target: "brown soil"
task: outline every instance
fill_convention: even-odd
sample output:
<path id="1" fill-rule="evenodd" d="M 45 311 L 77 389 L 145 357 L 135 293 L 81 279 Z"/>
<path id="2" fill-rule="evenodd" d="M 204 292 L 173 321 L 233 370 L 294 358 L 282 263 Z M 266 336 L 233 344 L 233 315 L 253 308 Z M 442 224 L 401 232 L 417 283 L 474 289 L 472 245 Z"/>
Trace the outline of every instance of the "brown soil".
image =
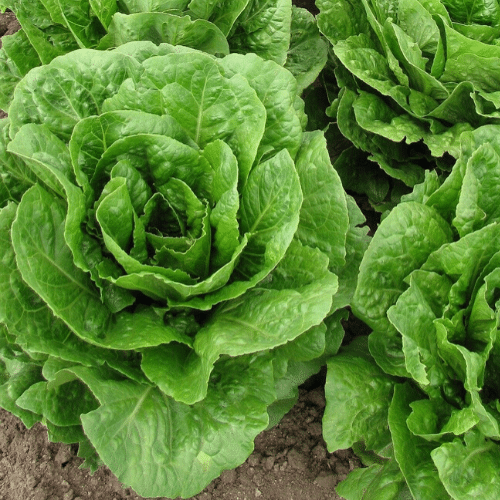
<path id="1" fill-rule="evenodd" d="M 321 434 L 322 428 L 321 421 L 325 404 L 323 388 L 324 376 L 319 375 L 301 387 L 299 401 L 276 427 L 259 435 L 255 441 L 255 450 L 245 463 L 236 469 L 225 472 L 192 500 L 333 500 L 341 498 L 333 491 L 337 483 L 346 477 L 349 471 L 361 465 L 350 449 L 329 453 Z M 144 499 L 128 488 L 124 488 L 106 467 L 102 467 L 93 476 L 79 467 L 83 461 L 76 456 L 77 450 L 76 446 L 48 443 L 46 428 L 39 423 L 29 430 L 18 419 L 0 408 L 0 500 L 139 500 Z M 0 36 L 13 33 L 20 27 L 12 12 L 0 15 Z M 313 0 L 294 1 L 299 6 L 317 12 Z M 360 327 L 353 322 L 347 325 L 346 338 L 351 338 L 359 332 L 349 331 Z M 0 109 L 0 118 L 5 115 Z"/>

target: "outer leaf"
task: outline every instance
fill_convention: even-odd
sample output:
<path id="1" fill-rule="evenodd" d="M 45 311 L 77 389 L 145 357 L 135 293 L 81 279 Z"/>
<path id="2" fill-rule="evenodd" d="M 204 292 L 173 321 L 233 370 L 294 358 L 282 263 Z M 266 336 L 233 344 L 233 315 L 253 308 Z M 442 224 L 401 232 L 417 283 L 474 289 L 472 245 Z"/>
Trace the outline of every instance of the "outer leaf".
<path id="1" fill-rule="evenodd" d="M 323 133 L 318 131 L 305 134 L 302 146 L 296 158 L 296 166 L 299 176 L 304 199 L 301 209 L 299 226 L 297 230 L 296 236 L 302 243 L 322 250 L 329 258 L 332 269 L 339 270 L 345 263 L 345 237 L 347 233 L 349 222 L 345 195 L 339 176 L 331 165 L 326 145 L 326 141 Z"/>
<path id="2" fill-rule="evenodd" d="M 309 11 L 293 6 L 292 11 L 291 38 L 286 61 L 285 66 L 296 78 L 298 87 L 299 94 L 316 80 L 320 72 L 326 66 L 328 49 L 327 45 L 320 35 L 315 18 Z"/>
<path id="3" fill-rule="evenodd" d="M 358 441 L 364 441 L 367 448 L 379 452 L 389 443 L 390 439 L 387 422 L 388 411 L 392 396 L 394 385 L 394 379 L 382 371 L 376 364 L 367 352 L 365 342 L 360 338 L 343 351 L 329 360 L 326 385 L 325 387 L 327 402 L 323 419 L 323 434 L 329 450 L 345 449 L 350 447 Z"/>
<path id="4" fill-rule="evenodd" d="M 191 20 L 189 16 L 181 16 L 173 14 L 158 12 L 142 12 L 144 13 L 127 14 L 116 13 L 113 17 L 108 29 L 108 34 L 100 41 L 99 49 L 107 49 L 119 46 L 132 41 L 143 41 L 148 40 L 156 44 L 167 43 L 174 45 L 181 45 L 193 48 L 211 54 L 229 54 L 228 42 L 222 32 L 213 24 L 202 19 Z"/>
<path id="5" fill-rule="evenodd" d="M 189 0 L 121 0 L 121 3 L 125 12 L 130 14 L 144 12 L 163 12 L 167 10 L 184 10 L 189 3 Z"/>
<path id="6" fill-rule="evenodd" d="M 352 35 L 358 35 L 362 33 L 369 33 L 371 30 L 366 13 L 362 7 L 357 3 L 353 4 L 344 0 L 317 0 L 316 4 L 320 12 L 317 17 L 318 25 L 321 31 L 334 45 L 341 40 L 345 40 Z"/>
<path id="7" fill-rule="evenodd" d="M 0 406 L 14 415 L 20 418 L 26 427 L 31 428 L 36 422 L 40 421 L 40 414 L 27 410 L 21 407 L 16 404 L 17 399 L 30 387 L 42 380 L 41 371 L 40 366 L 36 363 L 21 360 L 9 359 L 0 356 L 0 372 L 2 375 L 2 385 L 0 385 Z"/>
<path id="8" fill-rule="evenodd" d="M 360 263 L 369 244 L 370 240 L 367 234 L 369 230 L 367 226 L 361 226 L 367 221 L 352 196 L 346 195 L 349 220 L 349 227 L 346 237 L 346 264 L 339 272 L 339 289 L 334 298 L 333 306 L 337 308 L 344 307 L 351 304 L 353 295 L 356 288 Z"/>
<path id="9" fill-rule="evenodd" d="M 206 399 L 199 404 L 190 407 L 166 397 L 156 388 L 145 386 L 126 380 L 113 380 L 100 372 L 77 367 L 68 369 L 88 385 L 101 404 L 99 409 L 82 416 L 83 427 L 104 462 L 124 484 L 132 486 L 139 494 L 149 496 L 167 495 L 173 498 L 180 495 L 187 498 L 199 491 L 225 468 L 234 467 L 242 463 L 252 451 L 254 437 L 265 428 L 268 420 L 266 407 L 274 398 L 273 373 L 269 357 L 257 357 L 249 359 L 229 360 L 223 362 L 215 374 Z M 235 376 L 240 382 L 237 392 L 233 390 Z M 151 477 L 159 478 L 152 482 Z"/>
<path id="10" fill-rule="evenodd" d="M 227 36 L 230 34 L 237 19 L 247 6 L 251 0 L 220 0 L 210 20 Z"/>
<path id="11" fill-rule="evenodd" d="M 394 446 L 394 454 L 404 476 L 413 497 L 418 500 L 424 500 L 430 497 L 445 500 L 450 498 L 440 480 L 430 457 L 431 452 L 435 445 L 413 435 L 407 427 L 406 420 L 410 413 L 409 404 L 420 395 L 408 385 L 395 385 L 393 399 L 389 411 L 389 425 Z"/>
<path id="12" fill-rule="evenodd" d="M 21 126 L 26 123 L 45 123 L 54 134 L 63 139 L 68 140 L 76 123 L 83 118 L 99 113 L 104 100 L 116 92 L 124 80 L 132 76 L 137 77 L 140 71 L 140 65 L 129 56 L 115 53 L 84 50 L 72 52 L 71 57 L 56 60 L 52 64 L 33 69 L 17 87 L 13 102 L 9 110 L 9 117 L 11 121 L 11 137 L 15 136 Z"/>
<path id="13" fill-rule="evenodd" d="M 10 201 L 19 201 L 22 195 L 34 182 L 35 177 L 28 167 L 20 160 L 6 150 L 9 141 L 8 136 L 10 123 L 8 118 L 0 119 L 0 207 L 2 207 Z"/>
<path id="14" fill-rule="evenodd" d="M 494 498 L 500 486 L 500 481 L 498 475 L 498 469 L 500 465 L 500 450 L 498 445 L 493 441 L 484 438 L 480 433 L 472 432 L 465 435 L 465 440 L 457 439 L 450 443 L 443 444 L 432 452 L 432 458 L 438 469 L 439 476 L 451 497 L 458 500 L 465 500 L 472 497 Z"/>
<path id="15" fill-rule="evenodd" d="M 433 209 L 413 202 L 399 204 L 380 225 L 361 262 L 358 283 L 353 301 L 354 312 L 374 329 L 385 330 L 391 329 L 386 314 L 388 309 L 406 288 L 403 280 L 411 271 L 424 263 L 430 253 L 452 239 L 452 235 L 450 227 Z"/>
<path id="16" fill-rule="evenodd" d="M 43 64 L 47 64 L 57 56 L 78 48 L 78 44 L 68 27 L 60 25 L 61 17 L 54 21 L 42 0 L 35 0 L 27 4 L 19 0 L 13 0 L 9 6 L 15 14 L 31 44 L 37 52 L 40 59 Z"/>
<path id="17" fill-rule="evenodd" d="M 393 459 L 380 464 L 374 464 L 367 468 L 360 468 L 351 472 L 346 480 L 342 481 L 336 488 L 337 493 L 347 500 L 412 500 L 411 496 L 403 476 L 398 466 L 396 461 Z"/>
<path id="18" fill-rule="evenodd" d="M 41 64 L 41 62 L 37 54 L 23 30 L 20 30 L 12 35 L 2 37 L 2 48 L 0 51 L 0 72 L 1 76 L 0 83 L 0 108 L 7 111 L 13 96 L 15 87 L 22 77 L 31 69 Z"/>
<path id="19" fill-rule="evenodd" d="M 288 48 L 290 44 L 291 14 L 291 0 L 251 0 L 241 15 L 238 19 L 238 25 L 236 31 L 229 39 L 231 51 L 242 53 L 253 52 L 265 59 L 273 60 L 281 65 L 285 63 Z"/>
<path id="20" fill-rule="evenodd" d="M 98 18 L 104 28 L 108 29 L 110 23 L 113 15 L 117 9 L 117 4 L 115 0 L 89 0 L 90 6 L 93 12 Z"/>
<path id="21" fill-rule="evenodd" d="M 216 61 L 208 55 L 194 53 L 188 58 L 181 54 L 171 54 L 167 56 L 152 58 L 143 63 L 147 73 L 153 84 L 161 90 L 165 107 L 190 136 L 201 148 L 216 139 L 222 139 L 230 145 L 238 160 L 240 171 L 240 182 L 244 182 L 256 157 L 258 145 L 264 131 L 266 117 L 264 107 L 244 78 L 236 76 L 229 80 L 221 74 L 221 70 Z M 168 67 L 176 69 L 169 72 Z"/>
<path id="22" fill-rule="evenodd" d="M 64 0 L 64 2 L 60 0 L 42 0 L 47 9 L 50 13 L 51 17 L 67 27 L 77 42 L 80 48 L 86 48 L 95 47 L 99 39 L 104 33 L 103 27 L 93 13 L 89 2 L 85 0 Z"/>

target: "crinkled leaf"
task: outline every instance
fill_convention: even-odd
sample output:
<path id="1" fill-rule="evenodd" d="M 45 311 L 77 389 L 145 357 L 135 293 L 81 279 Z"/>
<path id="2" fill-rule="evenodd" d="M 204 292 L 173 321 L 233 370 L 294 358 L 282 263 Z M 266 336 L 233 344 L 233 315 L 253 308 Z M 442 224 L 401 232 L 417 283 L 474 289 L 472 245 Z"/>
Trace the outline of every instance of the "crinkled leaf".
<path id="1" fill-rule="evenodd" d="M 380 464 L 375 464 L 371 465 L 367 468 L 360 468 L 356 469 L 349 474 L 348 478 L 339 483 L 336 489 L 337 493 L 347 500 L 411 500 L 411 495 L 407 485 L 396 461 L 392 459 Z"/>
<path id="2" fill-rule="evenodd" d="M 402 280 L 407 274 L 424 263 L 431 252 L 452 239 L 451 227 L 430 207 L 411 202 L 399 204 L 379 226 L 361 262 L 357 288 L 353 300 L 353 311 L 375 330 L 386 330 L 391 327 L 385 313 L 407 287 Z"/>
<path id="3" fill-rule="evenodd" d="M 332 269 L 339 270 L 345 263 L 345 240 L 349 223 L 345 194 L 339 176 L 331 165 L 326 145 L 326 141 L 323 133 L 317 131 L 304 134 L 303 142 L 296 159 L 296 167 L 300 180 L 302 192 L 304 197 L 301 208 L 299 226 L 297 230 L 296 237 L 304 244 L 321 249 L 329 258 Z"/>
<path id="4" fill-rule="evenodd" d="M 266 427 L 268 419 L 266 408 L 274 399 L 274 388 L 272 367 L 270 358 L 256 356 L 251 359 L 241 358 L 222 362 L 215 373 L 205 400 L 194 406 L 187 406 L 167 397 L 156 388 L 135 383 L 129 380 L 114 380 L 105 373 L 76 366 L 67 370 L 80 378 L 90 389 L 101 404 L 98 409 L 81 416 L 83 427 L 103 461 L 124 484 L 132 486 L 139 494 L 149 496 L 167 495 L 173 498 L 179 495 L 189 497 L 202 489 L 225 468 L 240 465 L 253 450 L 253 438 Z M 235 377 L 239 380 L 238 389 L 233 391 Z M 150 477 L 160 478 L 152 483 Z"/>
<path id="5" fill-rule="evenodd" d="M 419 397 L 419 392 L 407 384 L 397 384 L 394 388 L 394 396 L 389 409 L 388 420 L 394 448 L 394 454 L 414 499 L 423 499 L 431 497 L 438 499 L 448 500 L 449 496 L 443 486 L 432 461 L 430 454 L 436 445 L 412 434 L 407 426 L 406 421 L 411 411 L 409 404 Z"/>
<path id="6" fill-rule="evenodd" d="M 55 60 L 50 64 L 33 69 L 18 85 L 9 112 L 11 123 L 11 138 L 15 135 L 24 123 L 45 123 L 53 133 L 62 139 L 67 140 L 77 122 L 86 117 L 100 113 L 103 101 L 117 91 L 123 81 L 132 76 L 137 77 L 140 71 L 139 63 L 131 57 L 117 53 L 101 52 L 84 49 L 72 52 L 71 57 Z"/>
<path id="7" fill-rule="evenodd" d="M 250 85 L 256 92 L 267 112 L 265 130 L 260 142 L 257 158 L 267 158 L 284 148 L 288 150 L 293 159 L 301 145 L 303 124 L 305 116 L 303 109 L 303 101 L 298 95 L 297 81 L 290 73 L 272 61 L 265 61 L 253 54 L 240 55 L 233 54 L 223 59 L 221 63 L 228 77 L 238 74 L 244 75 Z"/>
<path id="8" fill-rule="evenodd" d="M 272 60 L 281 65 L 285 63 L 290 42 L 291 16 L 291 2 L 287 0 L 251 0 L 238 19 L 236 29 L 229 40 L 231 52 L 245 53 L 252 52 L 267 60 Z"/>
<path id="9" fill-rule="evenodd" d="M 443 444 L 432 452 L 432 458 L 438 470 L 440 478 L 449 494 L 456 500 L 465 500 L 475 496 L 485 498 L 494 498 L 500 486 L 500 480 L 498 476 L 498 469 L 500 465 L 500 449 L 496 441 L 486 439 L 479 432 L 470 432 L 465 435 L 465 439 L 456 439 L 452 442 Z"/>
<path id="10" fill-rule="evenodd" d="M 182 16 L 160 12 L 142 12 L 144 13 L 128 14 L 115 13 L 108 28 L 108 34 L 100 41 L 99 49 L 107 49 L 119 46 L 132 41 L 150 41 L 158 45 L 162 43 L 168 43 L 172 45 L 181 45 L 193 48 L 211 54 L 219 54 L 224 55 L 229 53 L 229 47 L 225 36 L 214 24 L 203 19 L 191 20 L 190 16 Z"/>
<path id="11" fill-rule="evenodd" d="M 323 434 L 329 450 L 345 449 L 350 447 L 358 441 L 364 441 L 367 448 L 377 452 L 385 447 L 390 440 L 387 418 L 394 387 L 394 379 L 385 373 L 378 367 L 369 354 L 364 339 L 360 338 L 327 362 L 328 369 L 325 390 L 327 403 L 323 420 Z"/>
<path id="12" fill-rule="evenodd" d="M 265 109 L 253 90 L 242 76 L 236 75 L 229 79 L 222 74 L 221 69 L 215 60 L 209 56 L 201 53 L 194 53 L 188 58 L 181 54 L 171 54 L 166 56 L 151 58 L 143 63 L 148 76 L 156 87 L 160 89 L 165 109 L 171 114 L 201 148 L 216 139 L 223 139 L 232 149 L 238 159 L 240 171 L 240 182 L 244 182 L 256 157 L 258 146 L 263 134 L 266 120 Z M 176 68 L 170 72 L 169 67 Z"/>
<path id="13" fill-rule="evenodd" d="M 327 45 L 321 37 L 314 17 L 309 11 L 293 6 L 292 11 L 291 38 L 290 45 L 287 56 L 285 67 L 296 77 L 299 93 L 315 81 L 319 74 L 326 64 L 328 49 Z"/>

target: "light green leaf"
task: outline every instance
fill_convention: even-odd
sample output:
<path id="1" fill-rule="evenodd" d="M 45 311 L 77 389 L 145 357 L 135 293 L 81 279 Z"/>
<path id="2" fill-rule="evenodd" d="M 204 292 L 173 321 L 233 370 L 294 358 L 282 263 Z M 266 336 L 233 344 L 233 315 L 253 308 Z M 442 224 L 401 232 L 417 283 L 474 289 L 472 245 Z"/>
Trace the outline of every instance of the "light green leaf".
<path id="1" fill-rule="evenodd" d="M 105 29 L 108 29 L 112 17 L 117 10 L 117 4 L 115 0 L 89 0 L 90 6 L 93 12 L 98 18 Z"/>
<path id="2" fill-rule="evenodd" d="M 101 404 L 100 408 L 81 416 L 84 430 L 102 459 L 123 484 L 133 487 L 139 494 L 149 497 L 162 495 L 190 497 L 201 490 L 224 469 L 235 467 L 243 462 L 253 450 L 253 438 L 267 426 L 268 418 L 266 408 L 274 399 L 274 381 L 270 357 L 255 356 L 249 359 L 225 360 L 215 372 L 206 399 L 195 406 L 187 406 L 167 397 L 156 388 L 135 383 L 129 380 L 114 380 L 104 372 L 77 367 L 69 368 L 68 372 L 76 375 L 90 388 Z M 235 376 L 240 381 L 237 392 L 233 390 Z M 151 477 L 159 478 L 152 482 Z"/>
<path id="3" fill-rule="evenodd" d="M 210 222 L 213 228 L 211 266 L 217 268 L 228 263 L 239 244 L 239 226 L 237 215 L 239 210 L 238 175 L 238 166 L 236 158 L 227 144 L 219 140 L 211 143 L 204 149 L 203 155 L 208 160 L 214 171 L 213 183 L 211 191 L 212 203 L 216 205 L 212 210 L 210 216 Z"/>
<path id="4" fill-rule="evenodd" d="M 228 78 L 238 74 L 243 75 L 255 91 L 266 110 L 266 121 L 265 130 L 260 142 L 257 158 L 267 158 L 284 148 L 288 150 L 293 159 L 301 145 L 302 137 L 303 123 L 305 116 L 303 109 L 304 103 L 298 95 L 297 81 L 289 72 L 279 65 L 272 61 L 265 61 L 253 54 L 232 54 L 222 60 L 221 64 Z"/>
<path id="5" fill-rule="evenodd" d="M 422 271 L 417 269 L 411 273 L 408 282 L 410 287 L 400 295 L 395 305 L 388 309 L 387 315 L 390 321 L 403 337 L 403 350 L 405 354 L 405 364 L 408 371 L 417 382 L 424 385 L 430 384 L 429 375 L 432 380 L 432 385 L 438 385 L 443 382 L 444 377 L 438 353 L 436 336 L 433 322 L 437 317 L 441 317 L 448 302 L 448 297 L 452 283 L 447 277 L 434 273 Z"/>
<path id="6" fill-rule="evenodd" d="M 92 11 L 90 3 L 85 0 L 64 0 L 64 2 L 60 0 L 42 0 L 53 19 L 57 22 L 66 26 L 74 37 L 80 48 L 94 48 L 100 38 L 105 32 L 101 24 Z"/>
<path id="7" fill-rule="evenodd" d="M 500 487 L 500 480 L 497 473 L 500 466 L 500 449 L 496 441 L 486 439 L 479 432 L 471 432 L 465 435 L 465 440 L 457 439 L 450 443 L 444 443 L 432 452 L 432 458 L 438 470 L 440 478 L 449 494 L 456 500 L 465 500 L 475 496 L 485 498 L 494 498 Z"/>
<path id="8" fill-rule="evenodd" d="M 0 207 L 2 207 L 10 201 L 19 201 L 23 193 L 34 184 L 36 177 L 28 166 L 21 160 L 14 155 L 7 151 L 9 140 L 8 136 L 10 123 L 8 118 L 0 119 Z"/>
<path id="9" fill-rule="evenodd" d="M 236 29 L 229 40 L 231 52 L 245 53 L 252 52 L 267 60 L 272 60 L 281 65 L 285 63 L 290 42 L 291 16 L 291 2 L 287 0 L 251 0 L 238 19 Z"/>
<path id="10" fill-rule="evenodd" d="M 163 12 L 169 10 L 184 10 L 189 3 L 189 0 L 120 0 L 124 13 L 130 14 L 144 12 Z"/>
<path id="11" fill-rule="evenodd" d="M 30 42 L 38 54 L 42 64 L 47 64 L 58 56 L 74 50 L 78 49 L 78 44 L 70 30 L 59 23 L 60 18 L 54 21 L 43 0 L 34 0 L 28 4 L 19 0 L 15 0 L 10 7 L 15 13 L 17 19 Z M 58 14 L 54 12 L 56 19 Z"/>
<path id="12" fill-rule="evenodd" d="M 303 199 L 298 175 L 292 160 L 287 150 L 283 150 L 267 161 L 261 163 L 253 169 L 241 193 L 240 224 L 240 232 L 249 234 L 249 242 L 241 256 L 237 269 L 239 274 L 244 277 L 249 278 L 259 273 L 263 278 L 262 272 L 267 270 L 266 275 L 279 261 L 284 255 L 297 229 L 300 218 L 299 214 Z"/>
<path id="13" fill-rule="evenodd" d="M 232 31 L 234 26 L 242 12 L 243 12 L 251 0 L 221 0 L 217 2 L 217 7 L 210 20 L 228 37 Z M 204 2 L 204 0 L 199 1 Z"/>
<path id="14" fill-rule="evenodd" d="M 187 46 L 211 54 L 218 54 L 225 55 L 229 53 L 229 47 L 225 36 L 214 24 L 203 19 L 192 20 L 189 16 L 158 12 L 145 12 L 127 15 L 120 13 L 115 13 L 108 28 L 108 34 L 100 41 L 99 49 L 108 49 L 119 46 L 132 41 L 151 41 L 157 45 L 164 43 Z"/>
<path id="15" fill-rule="evenodd" d="M 346 198 L 339 176 L 331 164 L 324 135 L 321 131 L 305 133 L 302 145 L 296 159 L 296 167 L 300 180 L 302 192 L 304 197 L 300 213 L 300 220 L 296 236 L 302 243 L 321 250 L 329 257 L 331 268 L 337 271 L 345 265 L 346 248 L 345 241 L 349 223 Z"/>
<path id="16" fill-rule="evenodd" d="M 429 207 L 412 202 L 399 204 L 379 226 L 361 262 L 357 288 L 353 300 L 353 312 L 375 330 L 387 330 L 391 328 L 386 315 L 387 311 L 407 287 L 403 280 L 410 272 L 423 264 L 431 252 L 452 239 L 451 229 L 435 210 Z"/>
<path id="17" fill-rule="evenodd" d="M 340 482 L 336 489 L 337 493 L 347 500 L 412 500 L 411 494 L 397 463 L 393 458 L 381 464 L 374 464 L 367 468 L 360 468 L 353 470 L 345 480 Z"/>
<path id="18" fill-rule="evenodd" d="M 0 109 L 7 111 L 12 100 L 15 87 L 20 80 L 31 69 L 41 64 L 40 58 L 23 30 L 20 30 L 11 35 L 4 35 L 2 38 L 2 48 L 0 51 Z"/>
<path id="19" fill-rule="evenodd" d="M 9 112 L 11 123 L 11 137 L 14 137 L 22 125 L 28 123 L 45 123 L 52 132 L 60 138 L 68 140 L 76 123 L 83 118 L 100 113 L 103 101 L 115 93 L 123 81 L 130 77 L 137 78 L 141 70 L 139 63 L 130 57 L 122 54 L 82 49 L 72 52 L 71 56 L 55 60 L 50 64 L 33 69 L 18 85 Z"/>
<path id="20" fill-rule="evenodd" d="M 486 143 L 477 148 L 468 161 L 463 181 L 463 185 L 460 195 L 453 224 L 458 230 L 460 235 L 463 236 L 488 224 L 499 221 L 500 213 L 498 194 L 492 187 L 498 183 L 500 159 L 500 150 L 492 144 Z"/>
<path id="21" fill-rule="evenodd" d="M 143 63 L 148 77 L 156 88 L 160 89 L 165 109 L 172 115 L 188 134 L 201 148 L 217 139 L 222 139 L 231 147 L 238 160 L 240 171 L 240 184 L 245 181 L 256 157 L 258 146 L 263 134 L 266 120 L 265 108 L 253 90 L 242 76 L 236 75 L 229 79 L 223 75 L 222 69 L 212 57 L 201 53 L 193 53 L 188 59 L 182 54 L 173 54 L 151 58 Z"/>
<path id="22" fill-rule="evenodd" d="M 238 298 L 227 302 L 214 312 L 209 322 L 197 333 L 194 346 L 194 351 L 184 346 L 173 344 L 144 351 L 142 367 L 147 376 L 158 385 L 162 390 L 176 399 L 191 404 L 205 398 L 207 383 L 215 361 L 223 354 L 236 356 L 272 348 L 293 340 L 310 328 L 320 323 L 330 310 L 332 298 L 337 288 L 337 278 L 327 271 L 322 278 L 296 288 L 258 289 L 250 291 Z M 157 363 L 160 358 L 163 362 Z"/>
<path id="23" fill-rule="evenodd" d="M 364 441 L 368 449 L 378 452 L 389 443 L 390 439 L 387 421 L 388 411 L 394 387 L 394 379 L 385 373 L 378 367 L 369 354 L 364 340 L 360 338 L 351 343 L 348 347 L 329 360 L 327 364 L 328 369 L 325 390 L 327 404 L 323 419 L 323 435 L 330 451 L 349 448 L 358 441 Z"/>
<path id="24" fill-rule="evenodd" d="M 344 0 L 317 0 L 316 5 L 320 11 L 317 17 L 318 26 L 321 31 L 330 41 L 334 46 L 340 41 L 345 40 L 351 36 L 363 33 L 367 34 L 371 33 L 371 28 L 364 8 L 360 8 L 359 3 L 353 4 Z"/>
<path id="25" fill-rule="evenodd" d="M 394 388 L 394 396 L 390 406 L 388 420 L 396 459 L 412 494 L 413 498 L 423 500 L 431 497 L 442 500 L 449 500 L 449 496 L 445 490 L 441 482 L 430 456 L 435 444 L 413 435 L 407 427 L 406 421 L 411 411 L 409 404 L 419 397 L 420 393 L 408 384 L 397 384 Z"/>
<path id="26" fill-rule="evenodd" d="M 285 66 L 297 79 L 298 91 L 299 94 L 307 87 L 315 81 L 321 71 L 326 66 L 328 51 L 328 46 L 320 36 L 315 17 L 308 10 L 292 6 L 291 39 L 286 61 Z"/>
<path id="27" fill-rule="evenodd" d="M 470 2 L 462 0 L 445 0 L 443 2 L 453 20 L 465 24 L 488 24 L 493 25 L 497 23 L 500 16 L 500 8 L 498 2 L 495 0 L 482 0 L 474 2 Z"/>
<path id="28" fill-rule="evenodd" d="M 41 414 L 35 411 L 27 410 L 16 404 L 17 399 L 29 388 L 43 380 L 40 366 L 36 363 L 23 360 L 10 359 L 0 354 L 0 372 L 2 376 L 2 383 L 0 386 L 0 407 L 20 418 L 26 427 L 30 428 L 41 419 Z"/>
<path id="29" fill-rule="evenodd" d="M 88 182 L 94 177 L 97 164 L 104 152 L 120 139 L 136 135 L 162 135 L 170 137 L 186 144 L 190 144 L 187 135 L 176 121 L 168 115 L 161 116 L 133 110 L 121 110 L 102 113 L 98 116 L 90 116 L 79 121 L 74 128 L 69 144 L 69 148 L 76 178 L 81 186 L 88 189 Z M 134 196 L 134 207 L 137 202 Z"/>

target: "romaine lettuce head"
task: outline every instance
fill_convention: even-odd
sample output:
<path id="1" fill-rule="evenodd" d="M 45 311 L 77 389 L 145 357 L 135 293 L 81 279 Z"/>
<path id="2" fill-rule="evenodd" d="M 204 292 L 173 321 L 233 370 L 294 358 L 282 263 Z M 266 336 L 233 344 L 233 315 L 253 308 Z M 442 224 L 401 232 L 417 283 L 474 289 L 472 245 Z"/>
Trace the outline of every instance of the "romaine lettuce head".
<path id="1" fill-rule="evenodd" d="M 425 181 L 392 210 L 376 232 L 361 263 L 358 284 L 353 301 L 353 312 L 374 329 L 365 343 L 359 342 L 329 361 L 327 388 L 328 405 L 325 414 L 325 437 L 331 449 L 344 448 L 360 441 L 380 458 L 362 476 L 349 479 L 339 490 L 347 499 L 356 498 L 361 484 L 372 492 L 362 498 L 372 499 L 381 485 L 392 488 L 385 498 L 396 498 L 408 489 L 413 498 L 435 498 L 464 500 L 472 497 L 495 498 L 500 490 L 498 470 L 500 463 L 500 338 L 498 332 L 500 313 L 500 196 L 498 188 L 500 175 L 500 126 L 488 125 L 462 135 L 460 155 L 449 177 L 442 184 L 435 172 L 428 173 Z M 351 373 L 357 374 L 353 383 Z"/>
<path id="2" fill-rule="evenodd" d="M 293 75 L 277 63 L 252 55 L 230 55 L 219 59 L 193 49 L 133 41 L 109 52 L 84 49 L 57 58 L 47 65 L 35 68 L 18 84 L 8 118 L 0 122 L 1 221 L 0 374 L 0 404 L 30 425 L 39 420 L 47 424 L 51 439 L 80 443 L 80 453 L 94 469 L 102 459 L 123 482 L 145 496 L 190 497 L 225 469 L 241 464 L 251 452 L 254 437 L 288 410 L 297 397 L 297 386 L 320 367 L 326 355 L 336 351 L 344 334 L 340 323 L 353 292 L 353 277 L 366 243 L 360 210 L 344 192 L 339 178 L 330 163 L 323 132 L 303 132 L 305 117 Z"/>
<path id="3" fill-rule="evenodd" d="M 340 91 L 331 109 L 343 134 L 349 139 L 399 185 L 405 184 L 407 192 L 424 178 L 424 169 L 438 167 L 448 173 L 460 152 L 460 134 L 486 124 L 500 123 L 500 9 L 497 1 L 393 0 L 358 0 L 351 2 L 340 0 L 318 0 L 318 26 L 332 44 L 337 66 L 335 72 Z"/>
<path id="4" fill-rule="evenodd" d="M 255 53 L 264 58 L 287 66 L 298 78 L 299 90 L 313 82 L 326 62 L 327 45 L 320 35 L 313 15 L 304 9 L 293 7 L 291 0 L 157 0 L 153 1 L 121 0 L 72 0 L 60 1 L 36 0 L 28 3 L 17 0 L 5 0 L 0 3 L 0 11 L 10 8 L 16 15 L 22 28 L 18 33 L 2 38 L 3 47 L 0 51 L 0 109 L 8 110 L 16 84 L 31 69 L 42 64 L 47 64 L 55 57 L 82 48 L 96 48 L 104 50 L 133 41 L 150 41 L 156 44 L 164 43 L 187 46 L 212 54 L 225 55 L 229 53 Z"/>

